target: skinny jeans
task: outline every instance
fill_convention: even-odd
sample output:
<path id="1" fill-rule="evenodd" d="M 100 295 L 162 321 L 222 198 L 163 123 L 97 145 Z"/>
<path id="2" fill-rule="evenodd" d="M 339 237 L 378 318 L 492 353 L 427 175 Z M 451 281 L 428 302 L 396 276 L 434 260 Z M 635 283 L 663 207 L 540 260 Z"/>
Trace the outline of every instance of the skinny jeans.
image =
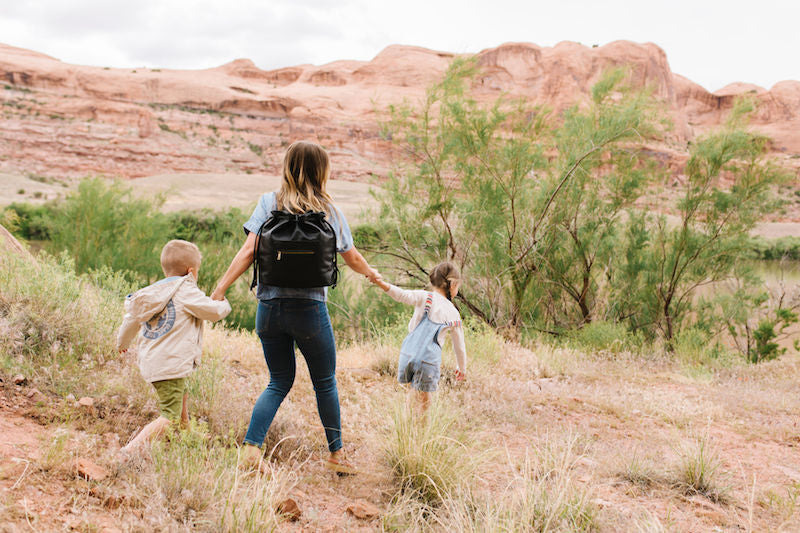
<path id="1" fill-rule="evenodd" d="M 315 393 L 318 411 L 325 433 L 329 450 L 333 452 L 342 449 L 340 409 L 335 373 L 336 367 L 336 351 L 333 331 L 325 302 L 309 299 L 278 298 L 259 301 L 256 318 L 256 332 L 261 342 L 270 377 L 269 384 L 256 401 L 244 442 L 258 447 L 262 446 L 268 430 L 280 405 L 293 385 L 296 371 L 295 345 L 299 348 L 306 361 Z"/>

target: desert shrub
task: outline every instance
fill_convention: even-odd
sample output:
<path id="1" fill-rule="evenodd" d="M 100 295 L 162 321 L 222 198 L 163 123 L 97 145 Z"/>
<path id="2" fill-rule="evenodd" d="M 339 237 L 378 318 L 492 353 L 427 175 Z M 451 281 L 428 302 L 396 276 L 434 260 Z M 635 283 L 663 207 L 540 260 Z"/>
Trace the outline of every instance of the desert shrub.
<path id="1" fill-rule="evenodd" d="M 800 260 L 800 237 L 790 236 L 782 237 L 771 239 L 759 236 L 752 236 L 749 241 L 749 246 L 753 253 L 758 259 L 767 260 L 780 260 L 785 259 L 796 260 Z"/>
<path id="2" fill-rule="evenodd" d="M 92 277 L 76 274 L 72 260 L 66 256 L 55 258 L 42 254 L 34 261 L 11 253 L 0 256 L 0 346 L 3 354 L 3 365 L 8 369 L 20 369 L 43 380 L 43 384 L 56 390 L 67 389 L 76 383 L 92 384 L 90 374 L 95 367 L 118 357 L 114 349 L 115 330 L 121 320 L 122 308 L 117 291 L 123 290 L 124 282 L 105 271 L 94 272 L 93 279 L 102 281 L 108 286 L 116 286 L 116 291 L 98 288 L 91 281 Z"/>
<path id="3" fill-rule="evenodd" d="M 83 180 L 76 191 L 68 196 L 53 214 L 51 237 L 53 249 L 58 251 L 67 250 L 72 257 L 79 273 L 106 266 L 116 271 L 131 273 L 131 278 L 149 283 L 162 276 L 159 260 L 161 248 L 165 242 L 168 228 L 165 217 L 158 215 L 163 198 L 145 199 L 134 197 L 131 189 L 116 182 L 109 183 L 96 178 Z"/>
<path id="4" fill-rule="evenodd" d="M 533 327 L 549 333 L 567 331 L 595 322 L 619 323 L 649 342 L 661 335 L 671 350 L 679 330 L 695 325 L 698 288 L 732 278 L 742 260 L 750 257 L 749 230 L 773 207 L 772 187 L 785 179 L 787 173 L 767 157 L 767 139 L 747 130 L 746 118 L 753 108 L 748 100 L 738 100 L 724 126 L 693 141 L 685 173 L 689 179 L 666 208 L 680 219 L 677 225 L 639 208 L 664 170 L 653 154 L 639 145 L 663 132 L 661 112 L 649 93 L 631 88 L 626 70 L 610 70 L 592 87 L 591 98 L 553 118 L 546 110 L 502 97 L 490 105 L 481 104 L 474 91 L 480 84 L 480 67 L 471 60 L 456 60 L 441 80 L 430 87 L 421 105 L 390 106 L 382 131 L 404 154 L 384 185 L 374 223 L 363 231 L 365 246 L 403 280 L 424 283 L 429 266 L 445 258 L 461 264 L 466 280 L 458 299 L 469 313 L 514 337 L 520 329 Z M 604 326 L 575 334 L 591 344 L 613 348 L 612 328 Z M 721 187 L 722 175 L 733 185 Z"/>
<path id="5" fill-rule="evenodd" d="M 55 204 L 51 203 L 42 205 L 37 205 L 22 202 L 10 204 L 0 212 L 0 220 L 3 226 L 17 236 L 29 240 L 49 240 L 52 228 Z"/>
<path id="6" fill-rule="evenodd" d="M 586 324 L 582 327 L 573 330 L 567 333 L 568 343 L 578 348 L 594 352 L 606 351 L 614 353 L 637 350 L 645 341 L 642 337 L 630 332 L 625 324 L 599 321 Z"/>

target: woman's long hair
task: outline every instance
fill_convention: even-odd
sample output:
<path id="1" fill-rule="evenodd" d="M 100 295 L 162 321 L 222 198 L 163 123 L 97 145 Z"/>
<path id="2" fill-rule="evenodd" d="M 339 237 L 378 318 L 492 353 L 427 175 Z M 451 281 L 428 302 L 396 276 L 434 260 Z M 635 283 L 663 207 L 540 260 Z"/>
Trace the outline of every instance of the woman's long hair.
<path id="1" fill-rule="evenodd" d="M 284 159 L 283 172 L 283 181 L 276 197 L 277 208 L 295 213 L 302 213 L 308 211 L 314 211 L 331 213 L 333 201 L 326 189 L 326 185 L 330 172 L 330 161 L 328 153 L 318 144 L 306 141 L 296 141 L 289 146 Z"/>

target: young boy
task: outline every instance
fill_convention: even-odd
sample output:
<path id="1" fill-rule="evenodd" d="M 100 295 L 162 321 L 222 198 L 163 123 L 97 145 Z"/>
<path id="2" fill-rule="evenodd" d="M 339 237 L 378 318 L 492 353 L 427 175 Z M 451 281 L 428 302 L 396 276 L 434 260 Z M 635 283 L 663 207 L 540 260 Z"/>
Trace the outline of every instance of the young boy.
<path id="1" fill-rule="evenodd" d="M 232 310 L 227 300 L 214 301 L 198 288 L 196 283 L 202 257 L 199 249 L 195 244 L 181 240 L 171 240 L 163 247 L 160 260 L 166 278 L 127 296 L 124 303 L 125 315 L 118 334 L 117 345 L 120 352 L 124 352 L 136 337 L 138 346 L 138 361 L 142 377 L 153 385 L 157 393 L 160 416 L 143 428 L 141 432 L 121 450 L 121 456 L 125 458 L 162 433 L 169 424 L 180 419 L 182 426 L 188 422 L 186 379 L 200 363 L 203 320 L 219 321 Z"/>

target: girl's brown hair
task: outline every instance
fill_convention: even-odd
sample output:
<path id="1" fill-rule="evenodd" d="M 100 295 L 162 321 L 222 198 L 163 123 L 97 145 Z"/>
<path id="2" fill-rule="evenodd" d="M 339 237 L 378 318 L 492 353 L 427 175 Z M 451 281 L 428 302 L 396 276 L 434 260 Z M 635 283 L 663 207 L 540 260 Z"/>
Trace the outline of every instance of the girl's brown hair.
<path id="1" fill-rule="evenodd" d="M 330 172 L 330 160 L 327 152 L 318 144 L 306 141 L 296 141 L 290 145 L 284 158 L 283 171 L 283 179 L 281 187 L 276 196 L 277 208 L 295 213 L 302 213 L 308 211 L 314 211 L 331 212 L 332 199 L 327 192 L 326 187 Z"/>
<path id="2" fill-rule="evenodd" d="M 460 280 L 460 272 L 457 266 L 453 263 L 448 261 L 440 263 L 434 267 L 429 276 L 430 281 L 433 287 L 443 289 L 448 300 L 452 300 L 451 291 L 451 286 L 452 282 Z"/>

